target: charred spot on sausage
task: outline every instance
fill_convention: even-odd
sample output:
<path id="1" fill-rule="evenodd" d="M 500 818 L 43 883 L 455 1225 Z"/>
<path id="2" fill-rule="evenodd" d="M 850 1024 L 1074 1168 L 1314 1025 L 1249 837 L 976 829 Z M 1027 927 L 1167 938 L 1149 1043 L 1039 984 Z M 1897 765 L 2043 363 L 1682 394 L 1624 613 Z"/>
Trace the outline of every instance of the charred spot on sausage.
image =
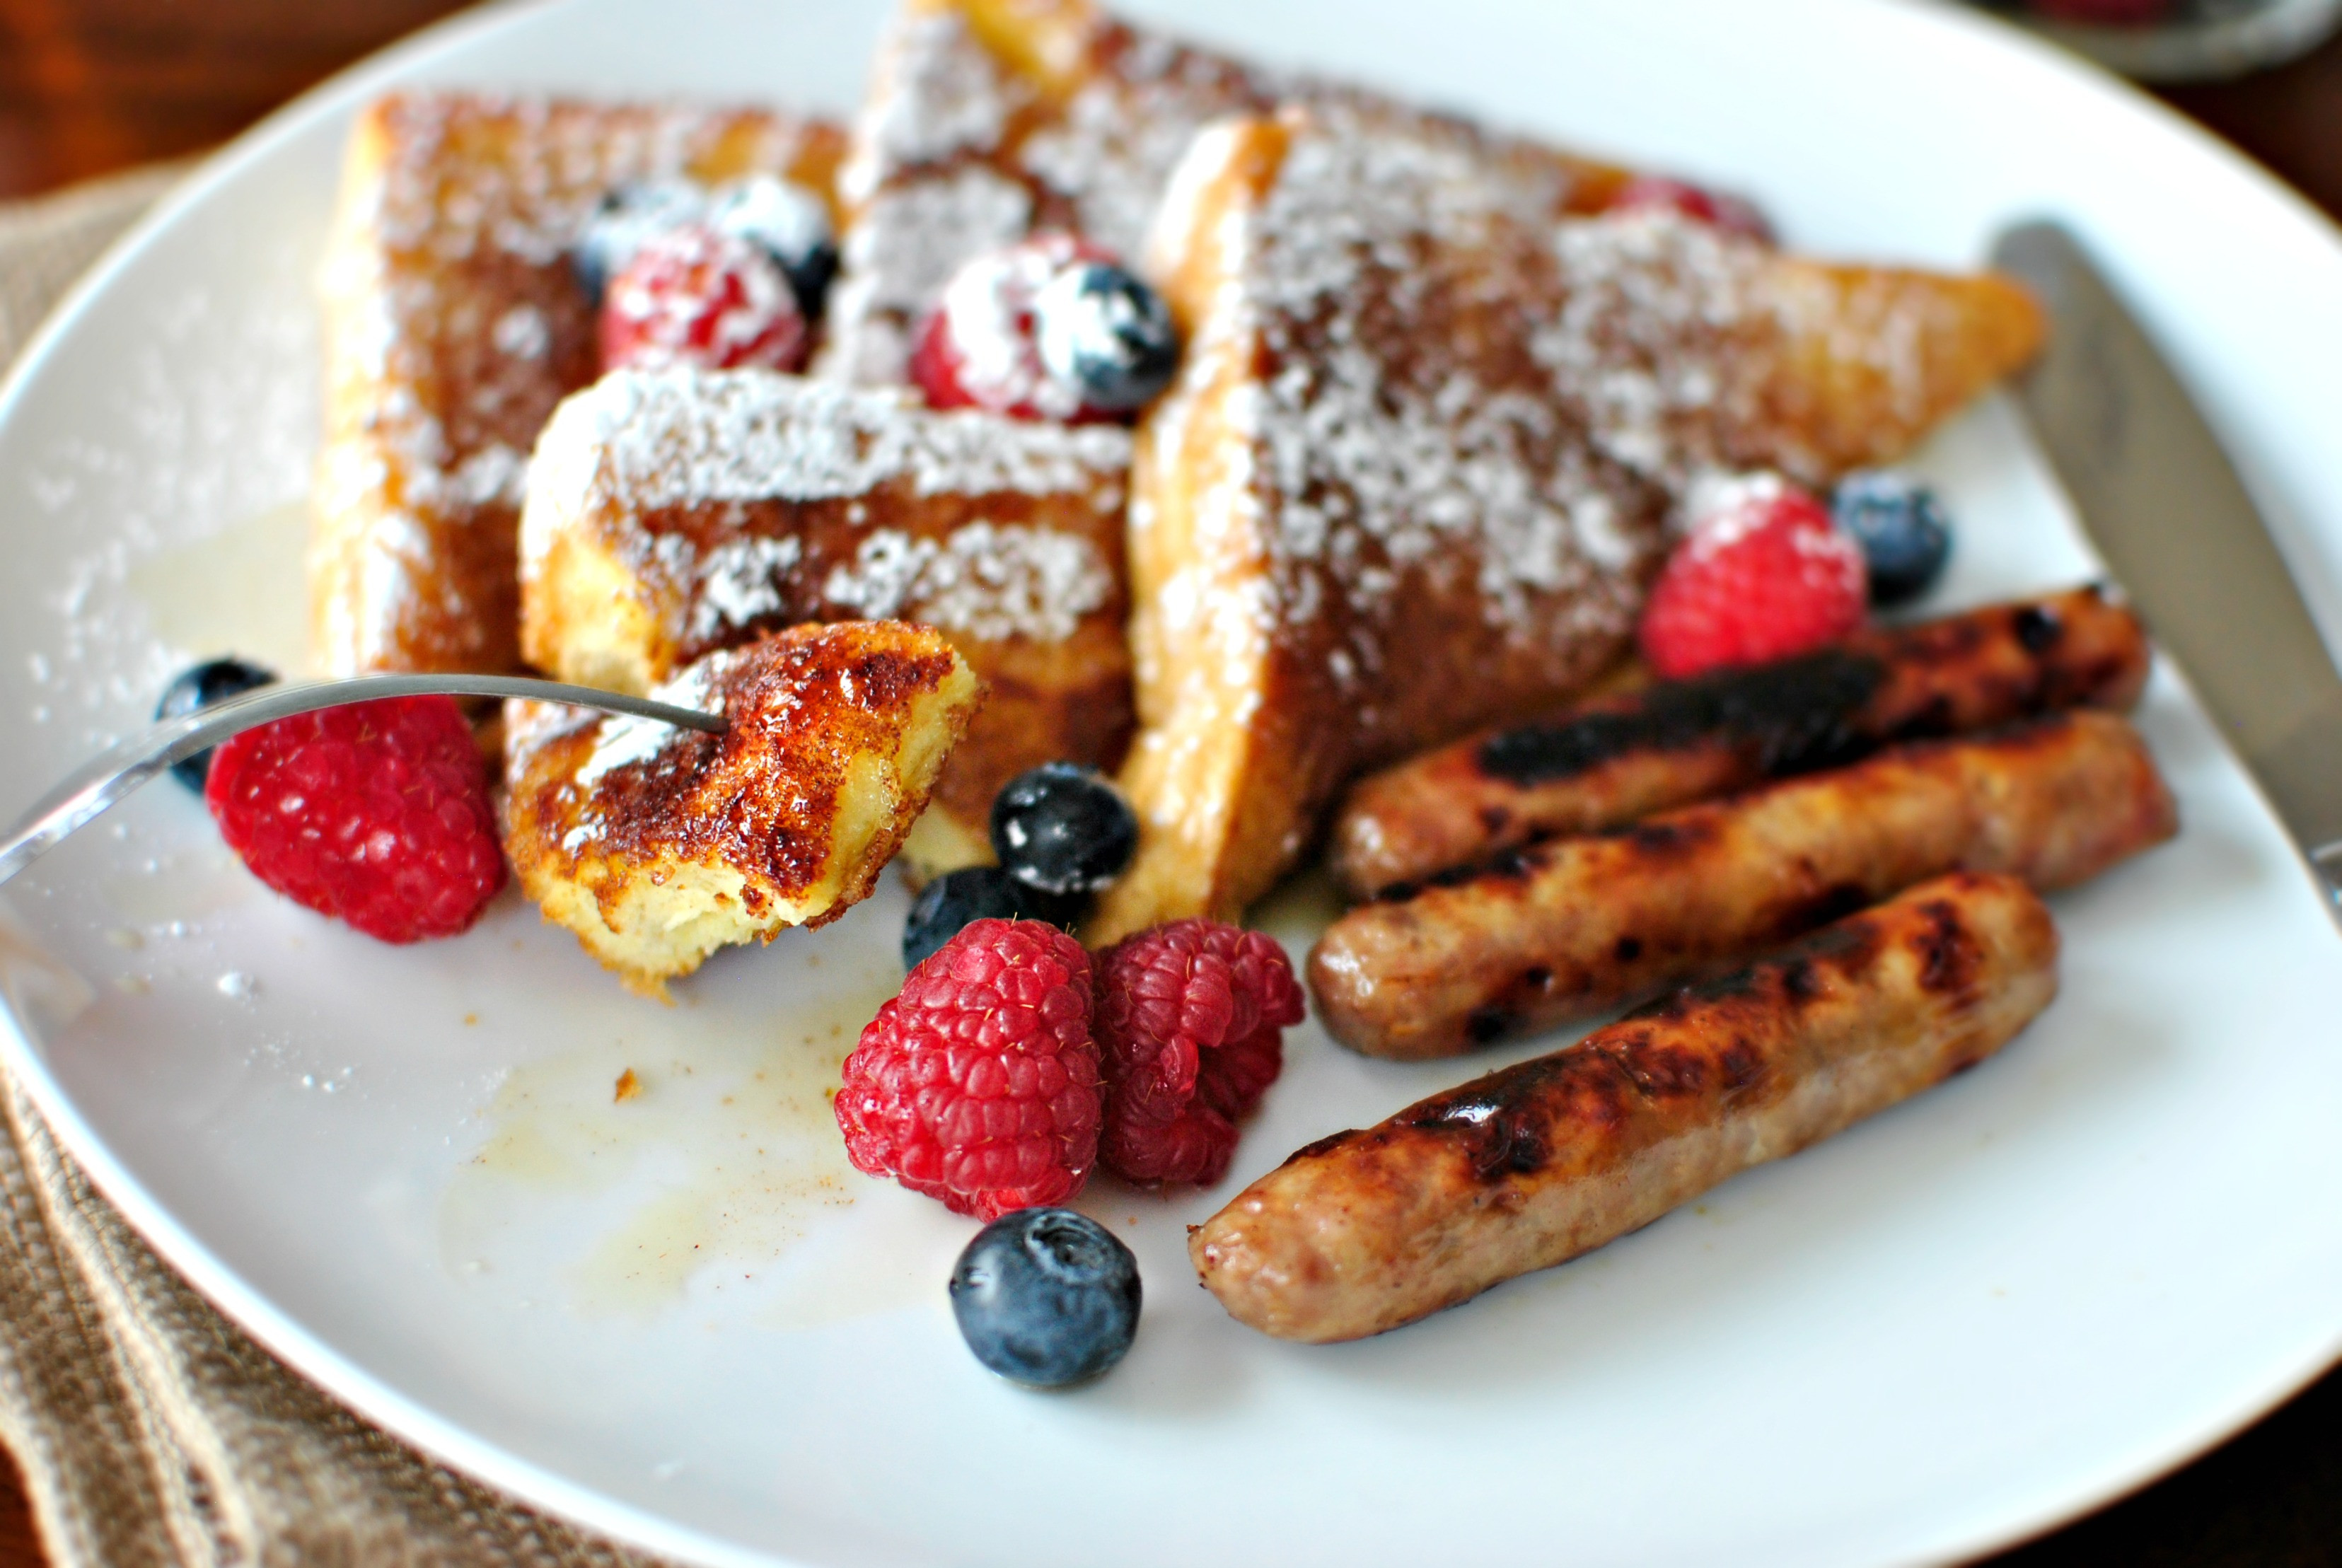
<path id="1" fill-rule="evenodd" d="M 1709 1070 L 1707 1061 L 1696 1053 L 1674 1046 L 1658 1046 L 1646 1039 L 1630 1044 L 1618 1052 L 1619 1064 L 1637 1086 L 1654 1099 L 1705 1093 Z"/>
<path id="2" fill-rule="evenodd" d="M 1744 1038 L 1736 1036 L 1728 1046 L 1717 1054 L 1716 1060 L 1723 1088 L 1729 1094 L 1736 1094 L 1759 1082 L 1766 1074 L 1766 1062 L 1763 1054 Z"/>
<path id="3" fill-rule="evenodd" d="M 1921 964 L 1918 984 L 1927 993 L 1938 995 L 1964 992 L 1974 985 L 1985 957 L 1977 942 L 1960 920 L 1958 910 L 1947 901 L 1932 900 L 1920 907 L 1926 924 L 1914 937 L 1911 944 Z"/>
<path id="4" fill-rule="evenodd" d="M 1870 891 L 1857 884 L 1834 884 L 1797 904 L 1785 923 L 1785 928 L 1792 931 L 1829 924 L 1866 908 L 1874 901 Z"/>
<path id="5" fill-rule="evenodd" d="M 1677 822 L 1654 821 L 1630 825 L 1618 834 L 1637 852 L 1652 856 L 1671 855 L 1687 852 L 1714 838 L 1715 831 L 1712 824 L 1699 817 Z"/>
<path id="6" fill-rule="evenodd" d="M 1654 686 L 1626 706 L 1500 732 L 1481 744 L 1475 759 L 1485 775 L 1525 787 L 1572 778 L 1633 753 L 1666 753 L 1719 744 L 1747 754 L 1762 775 L 1776 776 L 1836 764 L 1867 748 L 1858 725 L 1861 714 L 1887 676 L 1878 658 L 1840 650 L 1824 652 Z"/>
<path id="7" fill-rule="evenodd" d="M 1295 1151 L 1283 1164 L 1288 1165 L 1303 1160 L 1323 1155 L 1366 1135 L 1363 1131 L 1356 1129 L 1343 1131 L 1315 1141 Z"/>
<path id="8" fill-rule="evenodd" d="M 2065 625 L 2054 614 L 2037 605 L 2027 605 L 2017 611 L 2011 619 L 2012 632 L 2027 652 L 2037 657 L 2047 654 L 2058 644 L 2065 633 Z"/>
<path id="9" fill-rule="evenodd" d="M 1502 1038 L 1513 1025 L 1515 1019 L 1510 1010 L 1492 1004 L 1474 1009 L 1467 1016 L 1465 1027 L 1467 1039 L 1476 1044 L 1486 1044 Z"/>

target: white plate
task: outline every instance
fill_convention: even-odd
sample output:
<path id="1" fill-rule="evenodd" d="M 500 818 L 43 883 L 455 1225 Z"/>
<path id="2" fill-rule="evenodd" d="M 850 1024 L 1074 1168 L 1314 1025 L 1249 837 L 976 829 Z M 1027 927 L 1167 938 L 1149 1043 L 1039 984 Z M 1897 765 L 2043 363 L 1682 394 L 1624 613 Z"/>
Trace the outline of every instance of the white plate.
<path id="1" fill-rule="evenodd" d="M 1237 1327 L 1187 1281 L 1180 1229 L 1305 1139 L 1377 1117 L 1461 1073 L 1353 1059 L 1308 1029 L 1222 1192 L 1167 1201 L 1096 1188 L 1085 1203 L 1132 1239 L 1151 1290 L 1136 1351 L 1100 1386 L 1044 1398 L 992 1381 L 957 1343 L 942 1285 L 967 1224 L 846 1169 L 819 1091 L 857 1026 L 896 981 L 896 890 L 822 934 L 717 959 L 670 1010 L 631 1000 L 513 897 L 462 941 L 394 950 L 286 906 L 227 863 L 195 802 L 157 786 L 9 889 L 19 924 L 0 956 L 28 1026 L 5 1042 L 72 1149 L 157 1246 L 255 1334 L 365 1413 L 511 1492 L 657 1550 L 717 1562 L 1126 1563 L 1513 1561 L 1846 1563 L 1951 1558 L 2036 1531 L 2148 1478 L 2243 1423 L 2327 1364 L 2342 1338 L 2341 945 L 2248 784 L 2168 674 L 2141 720 L 2185 804 L 2181 839 L 2057 904 L 2068 942 L 2065 997 L 1994 1064 L 1590 1257 L 1375 1343 L 1326 1350 L 1282 1345 Z M 1751 188 L 1808 247 L 1964 265 L 2004 219 L 2049 210 L 2076 221 L 2116 265 L 2229 437 L 2331 625 L 2342 625 L 2342 245 L 2299 202 L 2160 111 L 1965 13 L 1873 0 L 1728 0 L 1163 1 L 1136 7 L 1276 59 L 1356 73 L 1570 140 Z M 1 401 L 0 798 L 13 809 L 101 740 L 136 724 L 175 664 L 231 644 L 272 654 L 299 625 L 295 526 L 318 415 L 311 281 L 344 130 L 356 104 L 395 79 L 853 105 L 877 10 L 844 0 L 582 0 L 477 17 L 399 50 L 280 117 L 224 158 L 85 288 Z M 1986 406 L 1921 454 L 1966 524 L 1947 604 L 2075 581 L 2089 561 L 2004 408 Z M 648 1092 L 616 1106 L 611 1084 L 630 1065 Z"/>

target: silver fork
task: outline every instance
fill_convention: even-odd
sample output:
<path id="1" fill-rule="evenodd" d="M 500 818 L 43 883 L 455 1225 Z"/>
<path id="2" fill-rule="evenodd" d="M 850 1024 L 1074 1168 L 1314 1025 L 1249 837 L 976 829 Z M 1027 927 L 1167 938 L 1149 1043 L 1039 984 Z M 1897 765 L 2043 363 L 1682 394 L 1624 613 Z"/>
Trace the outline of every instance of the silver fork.
<path id="1" fill-rule="evenodd" d="M 268 686 L 166 722 L 114 745 L 74 772 L 0 835 L 0 884 L 4 884 L 58 843 L 164 771 L 241 731 L 289 716 L 345 704 L 418 694 L 526 698 L 645 718 L 712 734 L 724 732 L 723 716 L 592 688 L 522 677 L 405 673 Z"/>

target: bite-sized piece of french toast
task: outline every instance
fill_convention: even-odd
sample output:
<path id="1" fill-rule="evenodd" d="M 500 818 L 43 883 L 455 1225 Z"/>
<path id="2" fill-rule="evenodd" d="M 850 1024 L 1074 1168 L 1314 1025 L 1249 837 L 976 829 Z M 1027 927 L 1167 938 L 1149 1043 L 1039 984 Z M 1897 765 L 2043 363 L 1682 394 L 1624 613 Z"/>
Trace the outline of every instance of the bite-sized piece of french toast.
<path id="1" fill-rule="evenodd" d="M 1284 101 L 1307 102 L 1328 113 L 1431 125 L 1431 116 L 1361 89 L 1270 72 L 1114 18 L 1089 0 L 906 0 L 881 46 L 841 186 L 849 212 L 822 375 L 864 385 L 906 381 L 916 324 L 963 263 L 980 253 L 1044 231 L 1076 234 L 1129 261 L 1136 259 L 1179 158 L 1197 131 L 1226 115 L 1267 112 Z M 1626 172 L 1525 142 L 1483 138 L 1489 156 L 1552 211 L 1599 205 L 1626 183 Z"/>
<path id="2" fill-rule="evenodd" d="M 784 927 L 822 925 L 866 896 L 916 821 L 983 694 L 981 682 L 934 630 L 890 621 L 797 628 L 699 660 L 652 692 L 660 701 L 726 715 L 720 736 L 634 717 L 598 717 L 533 703 L 508 704 L 504 845 L 524 891 L 632 989 L 655 997 L 722 946 L 770 939 Z"/>
<path id="3" fill-rule="evenodd" d="M 846 138 L 836 125 L 761 110 L 708 111 L 417 91 L 394 94 L 368 106 L 354 127 L 323 275 L 327 355 L 325 436 L 315 500 L 310 568 L 315 650 L 333 674 L 403 670 L 493 672 L 517 667 L 515 539 L 527 455 L 555 404 L 598 372 L 595 305 L 574 275 L 566 255 L 601 199 L 628 182 L 684 177 L 711 185 L 750 174 L 773 173 L 831 199 Z"/>
<path id="4" fill-rule="evenodd" d="M 1069 760 L 1111 769 L 1120 761 L 1133 726 L 1122 536 L 1131 440 L 1120 427 L 1069 427 L 911 406 L 892 392 L 848 389 L 766 372 L 617 372 L 562 404 L 538 447 L 522 531 L 523 650 L 531 663 L 566 680 L 638 694 L 701 654 L 799 622 L 903 617 L 938 627 L 991 689 L 989 699 L 945 773 L 906 857 L 924 875 L 987 860 L 991 798 L 1010 777 L 1044 761 Z"/>
<path id="5" fill-rule="evenodd" d="M 1130 558 L 1140 732 L 1122 777 L 1145 830 L 1134 868 L 1103 897 L 1089 937 L 1100 942 L 1186 914 L 1234 918 L 1293 864 L 1316 834 L 1320 813 L 1349 774 L 1482 726 L 1525 718 L 1576 691 L 1623 649 L 1663 549 L 1666 517 L 1698 475 L 1721 467 L 1775 466 L 1819 483 L 1852 462 L 1883 460 L 2031 352 L 2040 328 L 2030 298 L 1999 279 L 1826 268 L 1670 213 L 1645 210 L 1556 221 L 1533 210 L 1471 141 L 1419 125 L 1345 126 L 1293 110 L 1222 124 L 1198 137 L 1178 174 L 1147 263 L 1188 345 L 1178 381 L 1141 421 L 1135 460 Z"/>

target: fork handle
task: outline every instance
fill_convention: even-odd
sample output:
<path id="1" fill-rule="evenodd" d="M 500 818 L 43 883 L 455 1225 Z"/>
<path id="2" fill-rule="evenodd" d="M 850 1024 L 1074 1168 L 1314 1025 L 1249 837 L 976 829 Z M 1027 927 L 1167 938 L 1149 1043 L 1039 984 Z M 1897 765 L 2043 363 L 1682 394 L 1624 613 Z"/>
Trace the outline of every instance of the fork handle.
<path id="1" fill-rule="evenodd" d="M 175 763 L 196 754 L 244 730 L 297 714 L 351 703 L 420 694 L 527 698 L 642 717 L 708 733 L 722 734 L 726 720 L 716 714 L 593 688 L 516 676 L 425 674 L 395 674 L 269 686 L 157 724 L 112 746 L 66 777 L 10 826 L 0 841 L 0 884 L 5 884 L 42 854 Z"/>

